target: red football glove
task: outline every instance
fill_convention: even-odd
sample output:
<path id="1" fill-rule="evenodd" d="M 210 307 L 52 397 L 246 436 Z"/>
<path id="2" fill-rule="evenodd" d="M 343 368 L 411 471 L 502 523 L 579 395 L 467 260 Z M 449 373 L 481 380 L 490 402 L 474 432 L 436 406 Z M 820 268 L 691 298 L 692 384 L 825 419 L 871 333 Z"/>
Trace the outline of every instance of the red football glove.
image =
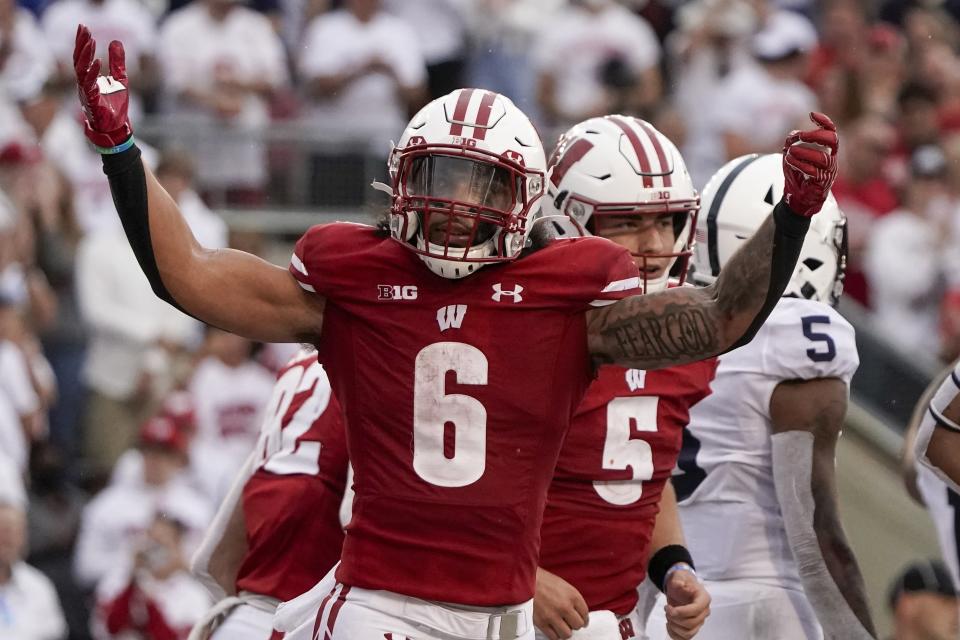
<path id="1" fill-rule="evenodd" d="M 128 79 L 126 74 L 124 49 L 121 43 L 115 40 L 110 43 L 108 53 L 110 75 L 105 77 L 99 75 L 101 63 L 96 57 L 96 43 L 89 29 L 83 25 L 78 25 L 74 54 L 74 65 L 80 101 L 85 115 L 85 132 L 88 139 L 98 148 L 111 148 L 123 144 L 133 135 L 128 115 Z"/>
<path id="2" fill-rule="evenodd" d="M 794 130 L 787 136 L 783 149 L 783 170 L 785 179 L 784 196 L 786 203 L 792 211 L 803 217 L 811 217 L 820 210 L 837 175 L 838 137 L 836 127 L 829 117 L 821 113 L 811 112 L 810 119 L 818 126 L 815 130 L 802 131 Z M 797 143 L 809 143 L 826 149 L 805 146 Z"/>

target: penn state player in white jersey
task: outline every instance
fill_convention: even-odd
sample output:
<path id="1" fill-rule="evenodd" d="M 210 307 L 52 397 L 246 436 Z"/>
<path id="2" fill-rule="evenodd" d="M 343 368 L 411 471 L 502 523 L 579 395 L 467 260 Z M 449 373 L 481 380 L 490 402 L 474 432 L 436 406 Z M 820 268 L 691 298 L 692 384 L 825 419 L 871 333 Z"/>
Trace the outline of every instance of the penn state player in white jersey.
<path id="1" fill-rule="evenodd" d="M 831 195 L 808 233 L 790 285 L 753 342 L 721 356 L 712 394 L 693 408 L 674 478 L 686 540 L 712 598 L 712 613 L 697 636 L 698 640 L 799 640 L 827 638 L 859 639 L 873 637 L 873 626 L 867 606 L 863 580 L 840 523 L 834 473 L 835 446 L 845 417 L 849 382 L 859 363 L 852 326 L 832 308 L 840 293 L 845 262 L 845 218 Z M 713 282 L 735 249 L 752 235 L 781 194 L 780 154 L 738 157 L 715 174 L 703 191 L 692 279 L 699 284 Z M 646 630 L 653 640 L 661 638 L 660 607 L 655 607 Z"/>
<path id="2" fill-rule="evenodd" d="M 909 493 L 926 507 L 935 525 L 942 554 L 956 586 L 960 587 L 960 400 L 960 361 L 943 371 L 931 384 L 916 405 L 906 434 L 903 461 L 905 480 Z"/>

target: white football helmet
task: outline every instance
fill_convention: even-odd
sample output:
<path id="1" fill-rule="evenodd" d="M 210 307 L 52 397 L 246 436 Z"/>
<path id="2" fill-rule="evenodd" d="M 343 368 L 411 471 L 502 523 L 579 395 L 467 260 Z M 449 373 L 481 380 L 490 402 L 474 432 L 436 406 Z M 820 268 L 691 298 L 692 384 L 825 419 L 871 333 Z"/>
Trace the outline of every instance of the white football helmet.
<path id="1" fill-rule="evenodd" d="M 543 215 L 566 215 L 578 235 L 588 235 L 594 232 L 599 219 L 605 216 L 657 216 L 672 212 L 675 240 L 670 252 L 633 254 L 641 258 L 671 258 L 668 269 L 655 278 L 645 279 L 644 292 L 665 289 L 670 277 L 682 283 L 686 275 L 693 245 L 699 199 L 681 154 L 673 143 L 646 121 L 627 116 L 610 115 L 589 119 L 577 124 L 561 136 L 548 162 L 547 195 L 541 206 Z M 557 231 L 563 235 L 564 229 L 558 224 Z M 641 263 L 641 274 L 646 271 Z"/>
<path id="2" fill-rule="evenodd" d="M 703 190 L 702 203 L 704 215 L 700 216 L 697 226 L 697 242 L 691 279 L 698 284 L 709 284 L 715 281 L 723 267 L 738 248 L 754 234 L 782 197 L 784 184 L 781 154 L 750 154 L 731 160 L 713 175 Z M 835 305 L 842 292 L 847 256 L 847 236 L 846 219 L 832 194 L 828 196 L 821 210 L 813 217 L 802 247 L 797 266 L 783 296 L 809 299 Z"/>
<path id="3" fill-rule="evenodd" d="M 486 264 L 511 260 L 517 257 L 525 245 L 528 229 L 528 215 L 542 195 L 546 167 L 545 154 L 537 132 L 527 117 L 505 96 L 479 89 L 459 89 L 428 104 L 415 115 L 391 152 L 388 163 L 393 197 L 390 228 L 392 237 L 419 255 L 434 273 L 447 278 L 463 278 Z"/>

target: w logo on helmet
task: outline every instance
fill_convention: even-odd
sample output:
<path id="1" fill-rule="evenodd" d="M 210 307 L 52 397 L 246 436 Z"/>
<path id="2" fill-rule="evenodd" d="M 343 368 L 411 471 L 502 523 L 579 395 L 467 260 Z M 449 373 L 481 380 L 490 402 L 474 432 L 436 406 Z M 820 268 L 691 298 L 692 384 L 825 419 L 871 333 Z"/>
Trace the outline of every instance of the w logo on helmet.
<path id="1" fill-rule="evenodd" d="M 502 283 L 497 283 L 492 285 L 494 293 L 491 296 L 494 301 L 500 302 L 503 296 L 507 296 L 511 297 L 514 304 L 522 301 L 521 293 L 524 289 L 522 285 L 517 284 L 512 291 L 509 290 L 505 291 L 502 287 Z"/>

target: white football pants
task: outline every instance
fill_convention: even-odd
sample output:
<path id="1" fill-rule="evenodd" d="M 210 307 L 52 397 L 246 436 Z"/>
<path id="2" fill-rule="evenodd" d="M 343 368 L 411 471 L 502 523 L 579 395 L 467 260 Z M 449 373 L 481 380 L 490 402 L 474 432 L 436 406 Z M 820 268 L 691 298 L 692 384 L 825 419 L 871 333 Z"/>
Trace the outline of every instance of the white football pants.
<path id="1" fill-rule="evenodd" d="M 704 585 L 711 597 L 710 614 L 704 625 L 696 636 L 696 640 L 823 640 L 823 634 L 814 612 L 802 591 L 765 585 L 741 580 L 725 581 L 704 581 Z M 647 620 L 645 632 L 649 640 L 668 640 L 664 608 L 666 604 L 665 597 L 661 593 Z"/>

